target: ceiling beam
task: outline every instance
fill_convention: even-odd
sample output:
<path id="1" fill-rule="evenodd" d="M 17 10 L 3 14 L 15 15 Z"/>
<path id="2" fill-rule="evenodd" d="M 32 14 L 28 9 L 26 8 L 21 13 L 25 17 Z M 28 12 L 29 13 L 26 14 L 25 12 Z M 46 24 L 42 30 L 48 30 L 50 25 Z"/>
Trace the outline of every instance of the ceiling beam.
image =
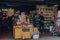
<path id="1" fill-rule="evenodd" d="M 39 4 L 40 5 L 45 5 L 43 4 L 48 5 L 60 4 L 60 2 L 56 0 L 55 1 L 53 0 L 46 0 L 41 2 L 39 1 L 27 1 L 15 0 L 0 0 L 0 4 L 9 5 L 17 5 L 18 3 L 18 7 L 20 5 L 35 5 Z"/>

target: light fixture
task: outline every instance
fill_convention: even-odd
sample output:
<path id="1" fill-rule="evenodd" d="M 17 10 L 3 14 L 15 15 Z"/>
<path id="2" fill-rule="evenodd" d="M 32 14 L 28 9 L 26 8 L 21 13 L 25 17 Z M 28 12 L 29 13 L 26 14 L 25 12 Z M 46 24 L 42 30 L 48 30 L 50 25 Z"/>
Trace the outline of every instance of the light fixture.
<path id="1" fill-rule="evenodd" d="M 60 6 L 56 4 L 55 6 L 54 4 L 55 7 Z"/>

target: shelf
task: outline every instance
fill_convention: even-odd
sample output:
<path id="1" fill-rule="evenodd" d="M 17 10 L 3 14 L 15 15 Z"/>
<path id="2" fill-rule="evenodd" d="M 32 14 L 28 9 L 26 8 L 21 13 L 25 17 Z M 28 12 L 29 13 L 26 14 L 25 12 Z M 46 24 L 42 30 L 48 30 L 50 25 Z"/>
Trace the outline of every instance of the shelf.
<path id="1" fill-rule="evenodd" d="M 51 16 L 43 16 L 46 17 L 53 17 Z"/>
<path id="2" fill-rule="evenodd" d="M 49 20 L 43 20 L 46 21 L 51 21 Z"/>
<path id="3" fill-rule="evenodd" d="M 49 24 L 45 26 L 51 25 L 50 24 L 50 21 L 53 20 L 54 20 L 54 14 L 55 10 L 58 10 L 54 8 L 56 7 L 51 6 L 53 7 L 43 6 L 43 9 L 42 6 L 38 5 L 37 8 L 38 6 L 38 10 L 37 10 L 39 14 L 41 11 L 42 11 L 44 15 L 44 20 L 45 18 L 44 23 L 45 24 Z"/>
<path id="4" fill-rule="evenodd" d="M 58 19 L 60 19 L 60 17 L 55 17 Z"/>
<path id="5" fill-rule="evenodd" d="M 46 24 L 51 24 L 49 23 L 43 23 Z"/>

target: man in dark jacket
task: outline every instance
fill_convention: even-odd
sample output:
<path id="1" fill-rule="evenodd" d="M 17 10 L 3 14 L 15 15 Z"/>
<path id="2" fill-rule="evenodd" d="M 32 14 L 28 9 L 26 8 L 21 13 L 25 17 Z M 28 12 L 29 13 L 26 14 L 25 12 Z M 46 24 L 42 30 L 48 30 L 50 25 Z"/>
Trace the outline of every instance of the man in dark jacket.
<path id="1" fill-rule="evenodd" d="M 39 31 L 42 33 L 44 29 L 44 19 L 43 12 L 41 12 L 39 18 Z"/>

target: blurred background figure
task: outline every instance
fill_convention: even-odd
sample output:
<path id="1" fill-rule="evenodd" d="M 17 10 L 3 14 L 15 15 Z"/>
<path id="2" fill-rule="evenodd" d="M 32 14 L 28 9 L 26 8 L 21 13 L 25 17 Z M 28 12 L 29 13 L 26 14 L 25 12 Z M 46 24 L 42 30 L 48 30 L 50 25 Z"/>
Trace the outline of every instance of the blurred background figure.
<path id="1" fill-rule="evenodd" d="M 0 31 L 1 33 L 2 22 L 2 13 L 0 9 Z"/>
<path id="2" fill-rule="evenodd" d="M 39 30 L 42 34 L 44 31 L 44 19 L 43 12 L 41 12 L 39 16 Z"/>
<path id="3" fill-rule="evenodd" d="M 20 11 L 18 10 L 14 13 L 13 18 L 13 25 L 17 25 L 16 24 L 19 18 Z"/>
<path id="4" fill-rule="evenodd" d="M 36 13 L 35 12 L 33 19 L 33 23 L 34 27 L 38 27 L 38 17 Z"/>
<path id="5" fill-rule="evenodd" d="M 34 15 L 32 11 L 30 11 L 30 24 L 33 24 L 33 17 Z"/>
<path id="6" fill-rule="evenodd" d="M 26 21 L 26 12 L 21 12 L 20 19 L 20 21 Z"/>
<path id="7" fill-rule="evenodd" d="M 54 23 L 55 22 L 51 21 L 49 29 L 52 36 L 54 36 Z"/>
<path id="8" fill-rule="evenodd" d="M 4 12 L 3 10 L 2 15 L 3 13 L 2 18 L 2 32 L 8 32 L 8 24 L 9 26 L 8 22 L 8 18 L 5 10 Z"/>

